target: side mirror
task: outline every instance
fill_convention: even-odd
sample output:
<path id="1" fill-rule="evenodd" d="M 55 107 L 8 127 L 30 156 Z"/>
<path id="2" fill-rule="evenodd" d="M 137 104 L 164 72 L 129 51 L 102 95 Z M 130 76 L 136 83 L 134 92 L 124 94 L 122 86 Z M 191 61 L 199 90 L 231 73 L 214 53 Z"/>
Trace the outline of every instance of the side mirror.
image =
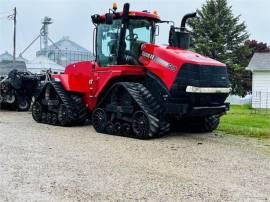
<path id="1" fill-rule="evenodd" d="M 156 25 L 155 28 L 155 36 L 159 36 L 160 30 L 160 29 L 159 25 Z"/>
<path id="2" fill-rule="evenodd" d="M 99 18 L 100 20 L 100 15 L 96 14 L 91 16 L 92 20 L 92 21 L 94 24 L 98 24 L 100 22 Z"/>
<path id="3" fill-rule="evenodd" d="M 93 30 L 93 43 L 92 41 L 93 45 L 93 55 L 96 59 L 96 47 L 97 49 L 96 44 L 96 40 L 97 30 L 96 26 Z"/>
<path id="4" fill-rule="evenodd" d="M 106 14 L 105 15 L 105 23 L 109 25 L 113 24 L 113 14 L 112 13 L 108 13 Z"/>

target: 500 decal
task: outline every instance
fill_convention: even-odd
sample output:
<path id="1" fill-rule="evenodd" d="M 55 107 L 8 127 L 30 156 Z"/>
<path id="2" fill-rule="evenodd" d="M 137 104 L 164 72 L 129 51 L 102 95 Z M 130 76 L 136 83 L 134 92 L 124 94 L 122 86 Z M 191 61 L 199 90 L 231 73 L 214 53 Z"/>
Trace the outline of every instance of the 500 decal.
<path id="1" fill-rule="evenodd" d="M 158 63 L 164 67 L 170 69 L 172 71 L 176 71 L 176 67 L 172 64 L 162 59 L 161 58 L 154 55 L 146 52 L 144 50 L 142 53 L 142 56 L 154 61 Z"/>

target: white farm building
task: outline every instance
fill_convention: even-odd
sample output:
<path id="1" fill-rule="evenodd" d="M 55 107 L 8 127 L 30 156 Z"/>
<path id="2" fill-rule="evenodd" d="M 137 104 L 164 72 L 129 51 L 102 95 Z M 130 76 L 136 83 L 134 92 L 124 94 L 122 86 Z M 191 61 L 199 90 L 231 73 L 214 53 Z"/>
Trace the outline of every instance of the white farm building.
<path id="1" fill-rule="evenodd" d="M 63 37 L 62 39 L 51 45 L 47 47 L 42 49 L 35 54 L 38 56 L 45 56 L 57 64 L 65 67 L 70 64 L 82 61 L 86 61 L 93 60 L 93 54 L 89 51 L 73 41 L 68 38 L 70 37 Z"/>
<path id="2" fill-rule="evenodd" d="M 65 69 L 65 67 L 59 65 L 54 62 L 45 56 L 39 56 L 34 59 L 26 63 L 27 70 L 31 72 L 32 73 L 37 74 L 41 74 L 50 69 L 53 73 L 63 73 Z"/>
<path id="3" fill-rule="evenodd" d="M 255 53 L 248 66 L 246 69 L 251 71 L 252 73 L 252 107 L 255 108 L 270 108 L 270 53 Z"/>

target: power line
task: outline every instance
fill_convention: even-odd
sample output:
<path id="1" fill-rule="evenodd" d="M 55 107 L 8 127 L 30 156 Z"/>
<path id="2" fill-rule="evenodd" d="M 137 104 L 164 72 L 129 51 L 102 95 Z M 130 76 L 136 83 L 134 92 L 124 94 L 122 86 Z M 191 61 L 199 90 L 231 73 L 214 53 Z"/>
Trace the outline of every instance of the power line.
<path id="1" fill-rule="evenodd" d="M 0 15 L 5 15 L 2 17 L 10 15 L 13 11 L 14 10 L 9 10 L 11 11 L 0 12 Z M 0 16 L 0 18 L 1 18 L 1 17 Z"/>
<path id="2" fill-rule="evenodd" d="M 8 20 L 8 16 L 0 16 L 0 20 L 6 19 L 7 20 Z"/>
<path id="3" fill-rule="evenodd" d="M 13 11 L 11 9 L 10 11 L 0 12 L 1 16 L 3 14 L 9 14 Z"/>
<path id="4" fill-rule="evenodd" d="M 6 16 L 0 16 L 0 20 L 6 19 L 7 20 L 12 20 L 13 21 L 15 17 L 15 14 L 14 13 Z"/>
<path id="5" fill-rule="evenodd" d="M 14 10 L 8 10 L 10 11 L 0 12 L 0 20 L 3 19 L 11 19 L 14 15 L 13 11 L 14 13 Z"/>
<path id="6" fill-rule="evenodd" d="M 0 19 L 13 20 L 14 16 L 14 14 L 9 14 L 11 15 L 1 16 L 0 15 Z"/>

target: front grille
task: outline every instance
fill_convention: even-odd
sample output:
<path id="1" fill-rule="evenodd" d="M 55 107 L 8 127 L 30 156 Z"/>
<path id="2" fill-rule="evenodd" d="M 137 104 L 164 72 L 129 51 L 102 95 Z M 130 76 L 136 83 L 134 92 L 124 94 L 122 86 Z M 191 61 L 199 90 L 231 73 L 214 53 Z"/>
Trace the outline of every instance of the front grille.
<path id="1" fill-rule="evenodd" d="M 212 66 L 200 65 L 188 64 L 184 64 L 180 70 L 171 88 L 171 93 L 172 99 L 178 102 L 185 103 L 191 103 L 198 106 L 213 104 L 211 105 L 217 105 L 224 102 L 227 96 L 226 94 L 194 94 L 186 93 L 186 86 L 207 87 L 222 87 L 226 88 L 230 86 L 228 78 L 227 68 L 223 67 Z"/>

